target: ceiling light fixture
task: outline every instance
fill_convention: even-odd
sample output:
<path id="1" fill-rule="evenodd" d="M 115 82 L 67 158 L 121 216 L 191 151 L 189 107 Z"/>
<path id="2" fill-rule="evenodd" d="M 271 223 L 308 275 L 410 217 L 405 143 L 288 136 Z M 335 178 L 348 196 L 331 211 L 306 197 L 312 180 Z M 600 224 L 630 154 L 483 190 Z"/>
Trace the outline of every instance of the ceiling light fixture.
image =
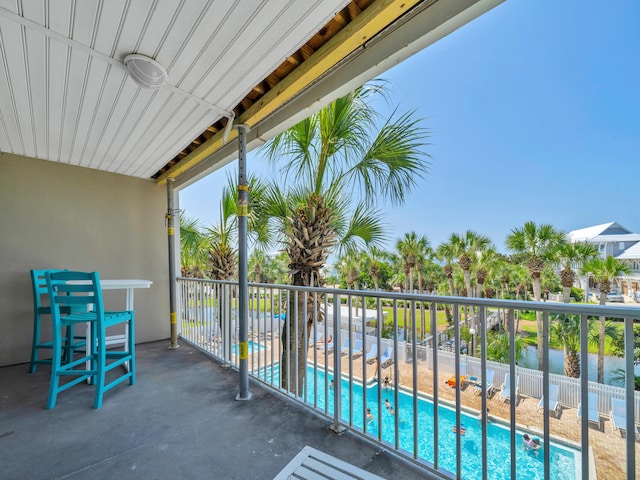
<path id="1" fill-rule="evenodd" d="M 143 88 L 152 89 L 157 89 L 166 83 L 167 76 L 167 72 L 158 62 L 144 55 L 136 54 L 130 54 L 125 57 L 124 62 L 126 68 L 129 74 L 136 84 Z"/>

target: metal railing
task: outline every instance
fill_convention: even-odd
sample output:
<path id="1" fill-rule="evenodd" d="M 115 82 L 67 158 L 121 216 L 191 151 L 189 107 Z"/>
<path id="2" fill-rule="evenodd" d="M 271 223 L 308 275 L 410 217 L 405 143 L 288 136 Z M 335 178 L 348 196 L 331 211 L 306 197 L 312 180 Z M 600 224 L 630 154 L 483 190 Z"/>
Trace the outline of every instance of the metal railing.
<path id="1" fill-rule="evenodd" d="M 349 429 L 392 450 L 441 478 L 529 478 L 532 474 L 544 478 L 595 478 L 601 445 L 619 442 L 619 458 L 614 459 L 619 475 L 636 479 L 636 420 L 640 412 L 640 397 L 634 390 L 633 323 L 640 320 L 640 308 L 584 305 L 313 288 L 249 283 L 249 371 L 253 378 L 328 417 L 335 432 Z M 236 283 L 179 278 L 179 331 L 181 338 L 214 356 L 225 365 L 238 368 Z M 588 321 L 601 318 L 618 322 L 625 339 L 625 387 L 616 387 L 588 381 Z M 579 316 L 580 360 L 582 368 L 580 379 L 549 372 L 549 327 L 559 314 Z M 516 365 L 515 312 L 519 310 L 535 311 L 542 319 L 543 365 L 537 370 Z M 558 401 L 562 409 L 576 408 L 580 402 L 585 418 L 589 409 L 587 393 L 598 393 L 599 430 L 591 430 L 587 421 L 571 423 L 550 417 L 553 398 L 549 399 L 551 385 L 559 385 Z M 509 349 L 506 364 L 489 359 L 488 325 L 504 329 Z M 453 352 L 439 349 L 439 325 L 447 314 L 451 325 Z M 475 347 L 470 355 L 462 353 L 461 324 L 476 326 Z M 524 433 L 541 438 L 542 450 L 530 452 L 523 448 Z M 626 412 L 616 412 L 616 419 L 610 417 L 612 398 L 623 398 Z M 568 455 L 575 469 L 568 473 L 557 462 Z M 503 441 L 508 453 L 494 451 L 497 442 Z M 599 431 L 603 419 L 611 426 L 606 432 Z M 487 385 L 488 371 L 493 371 L 493 385 Z M 508 402 L 500 400 L 512 391 Z M 578 417 L 567 410 L 561 414 Z M 600 476 L 608 479 L 609 471 Z"/>

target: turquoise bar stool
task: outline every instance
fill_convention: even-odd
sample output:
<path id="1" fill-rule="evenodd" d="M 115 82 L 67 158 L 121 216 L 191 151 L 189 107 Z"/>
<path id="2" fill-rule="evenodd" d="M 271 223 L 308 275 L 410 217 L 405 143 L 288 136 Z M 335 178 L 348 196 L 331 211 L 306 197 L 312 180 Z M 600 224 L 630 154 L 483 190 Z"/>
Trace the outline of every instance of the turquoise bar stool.
<path id="1" fill-rule="evenodd" d="M 51 409 L 55 407 L 58 394 L 86 380 L 91 381 L 95 386 L 94 408 L 99 409 L 102 405 L 104 393 L 127 379 L 132 386 L 135 382 L 135 372 L 134 311 L 105 312 L 101 287 L 98 273 L 59 271 L 45 273 L 50 300 L 53 325 L 53 351 L 51 376 L 47 408 Z M 62 334 L 62 328 L 82 325 L 91 332 L 87 339 L 87 348 L 84 356 L 63 363 L 61 356 L 65 338 Z M 119 324 L 127 324 L 130 329 L 125 349 L 106 349 L 106 329 Z M 113 370 L 119 367 L 122 373 L 106 384 L 106 373 Z M 71 313 L 65 315 L 61 312 L 65 308 L 71 308 Z M 75 377 L 67 382 L 60 381 L 64 377 Z"/>
<path id="2" fill-rule="evenodd" d="M 45 275 L 47 271 L 55 272 L 63 270 L 30 270 L 34 307 L 34 319 L 32 347 L 29 373 L 35 373 L 38 364 L 51 364 L 51 358 L 43 359 L 40 358 L 40 351 L 45 350 L 51 352 L 53 345 L 53 340 L 46 341 L 42 341 L 43 316 L 51 316 L 51 307 L 48 305 L 43 305 L 43 300 L 48 297 L 48 293 Z M 84 335 L 75 335 L 72 326 L 66 329 L 63 351 L 65 362 L 70 362 L 73 356 L 76 351 L 84 351 L 86 343 Z M 66 315 L 70 313 L 70 309 L 65 307 L 61 312 Z"/>

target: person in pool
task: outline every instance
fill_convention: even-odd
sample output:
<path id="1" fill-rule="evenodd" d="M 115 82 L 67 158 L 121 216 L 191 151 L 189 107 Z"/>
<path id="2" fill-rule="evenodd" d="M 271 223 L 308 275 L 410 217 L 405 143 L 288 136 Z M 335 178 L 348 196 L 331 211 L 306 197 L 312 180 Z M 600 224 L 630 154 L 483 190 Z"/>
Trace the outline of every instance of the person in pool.
<path id="1" fill-rule="evenodd" d="M 537 438 L 531 438 L 526 432 L 523 436 L 523 447 L 527 450 L 532 451 L 536 451 L 541 448 L 540 440 Z"/>
<path id="2" fill-rule="evenodd" d="M 389 399 L 385 399 L 384 404 L 388 412 L 393 415 L 395 412 L 393 405 L 390 403 Z"/>
<path id="3" fill-rule="evenodd" d="M 367 408 L 366 411 L 367 422 L 371 425 L 374 421 L 374 417 L 372 413 L 371 412 L 370 408 Z"/>

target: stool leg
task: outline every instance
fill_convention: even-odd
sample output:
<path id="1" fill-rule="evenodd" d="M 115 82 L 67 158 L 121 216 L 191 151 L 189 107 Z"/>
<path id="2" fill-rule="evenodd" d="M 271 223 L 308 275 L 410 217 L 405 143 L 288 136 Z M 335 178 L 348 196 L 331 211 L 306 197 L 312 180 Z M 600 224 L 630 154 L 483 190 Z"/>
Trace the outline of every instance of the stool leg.
<path id="1" fill-rule="evenodd" d="M 60 377 L 59 372 L 61 359 L 60 332 L 53 332 L 54 339 L 52 348 L 51 375 L 48 399 L 46 409 L 52 409 L 56 406 L 57 395 L 59 388 Z"/>
<path id="2" fill-rule="evenodd" d="M 129 323 L 128 342 L 129 352 L 131 356 L 129 363 L 130 374 L 129 383 L 130 385 L 134 385 L 136 380 L 135 350 L 134 331 L 134 311 L 131 311 L 131 319 Z"/>
<path id="3" fill-rule="evenodd" d="M 33 334 L 32 347 L 31 358 L 30 362 L 29 373 L 35 373 L 37 365 L 38 357 L 38 353 L 39 349 L 38 346 L 40 342 L 40 316 L 38 312 L 34 312 L 34 321 Z"/>
<path id="4" fill-rule="evenodd" d="M 101 408 L 104 394 L 106 361 L 106 345 L 105 332 L 103 326 L 96 326 L 98 332 L 97 339 L 95 334 L 91 334 L 94 341 L 94 348 L 97 353 L 94 357 L 97 359 L 95 370 L 97 373 L 95 377 L 95 388 L 96 388 L 94 404 L 94 408 L 97 409 Z"/>

